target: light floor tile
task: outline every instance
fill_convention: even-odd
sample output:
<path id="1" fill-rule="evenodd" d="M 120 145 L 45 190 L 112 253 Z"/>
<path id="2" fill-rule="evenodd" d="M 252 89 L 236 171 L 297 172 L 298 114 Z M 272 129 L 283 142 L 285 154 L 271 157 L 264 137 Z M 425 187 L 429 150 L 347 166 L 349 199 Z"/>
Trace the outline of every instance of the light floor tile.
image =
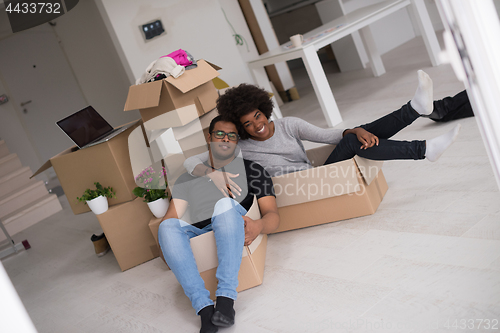
<path id="1" fill-rule="evenodd" d="M 471 238 L 475 238 L 495 240 L 500 240 L 500 214 L 490 215 L 487 216 L 476 224 L 461 237 Z"/>
<path id="2" fill-rule="evenodd" d="M 492 304 L 497 304 L 500 296 L 500 276 L 496 270 L 488 269 L 479 269 L 443 264 L 436 264 L 418 261 L 413 261 L 389 256 L 385 256 L 367 269 L 354 280 L 363 283 L 370 283 L 386 287 L 392 287 L 405 290 L 410 293 L 426 294 L 429 298 L 441 298 L 448 301 L 455 300 Z"/>

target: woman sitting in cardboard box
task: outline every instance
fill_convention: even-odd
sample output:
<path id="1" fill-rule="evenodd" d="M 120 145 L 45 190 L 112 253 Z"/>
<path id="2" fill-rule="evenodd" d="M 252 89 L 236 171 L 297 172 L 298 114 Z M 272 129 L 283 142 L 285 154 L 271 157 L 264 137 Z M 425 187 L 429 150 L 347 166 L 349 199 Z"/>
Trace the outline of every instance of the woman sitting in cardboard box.
<path id="1" fill-rule="evenodd" d="M 441 155 L 455 140 L 460 129 L 460 124 L 448 132 L 438 137 L 428 140 L 400 141 L 388 139 L 420 117 L 428 117 L 433 111 L 433 102 L 432 79 L 421 69 L 418 73 L 418 86 L 413 98 L 399 109 L 373 122 L 350 129 L 319 128 L 299 118 L 290 117 L 269 121 L 274 106 L 267 91 L 252 85 L 244 84 L 228 90 L 217 100 L 217 109 L 222 117 L 236 124 L 241 138 L 239 145 L 245 158 L 261 164 L 272 177 L 279 175 L 311 168 L 311 164 L 307 157 L 301 140 L 336 145 L 325 164 L 330 164 L 349 159 L 357 155 L 366 159 L 379 160 L 414 159 L 427 159 L 432 162 L 437 160 Z M 221 190 L 232 195 L 239 194 L 240 188 L 229 179 L 226 184 L 225 177 L 219 172 L 213 172 L 202 163 L 208 159 L 208 153 L 203 153 L 187 159 L 184 164 L 186 170 L 193 175 L 210 177 Z M 227 174 L 230 178 L 236 175 Z"/>

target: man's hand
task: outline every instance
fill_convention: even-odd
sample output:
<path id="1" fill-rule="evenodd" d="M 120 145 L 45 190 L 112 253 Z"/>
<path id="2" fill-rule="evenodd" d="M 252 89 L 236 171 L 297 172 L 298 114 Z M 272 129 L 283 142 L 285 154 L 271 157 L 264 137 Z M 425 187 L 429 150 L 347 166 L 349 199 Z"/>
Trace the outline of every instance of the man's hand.
<path id="1" fill-rule="evenodd" d="M 229 197 L 236 198 L 236 195 L 241 196 L 241 189 L 231 178 L 239 177 L 239 174 L 234 174 L 226 172 L 216 171 L 212 172 L 207 174 L 207 177 L 209 177 L 217 188 L 218 188 L 225 197 Z"/>
<path id="2" fill-rule="evenodd" d="M 245 229 L 245 241 L 243 245 L 248 246 L 256 239 L 263 229 L 263 222 L 261 219 L 255 220 L 252 219 L 247 216 L 242 216 L 244 220 L 245 224 L 244 231 Z"/>
<path id="3" fill-rule="evenodd" d="M 357 137 L 358 141 L 362 143 L 361 149 L 367 149 L 376 145 L 378 146 L 379 142 L 379 138 L 373 134 L 360 127 L 357 127 L 353 129 L 349 129 L 344 132 L 344 135 L 350 133 L 354 133 Z"/>

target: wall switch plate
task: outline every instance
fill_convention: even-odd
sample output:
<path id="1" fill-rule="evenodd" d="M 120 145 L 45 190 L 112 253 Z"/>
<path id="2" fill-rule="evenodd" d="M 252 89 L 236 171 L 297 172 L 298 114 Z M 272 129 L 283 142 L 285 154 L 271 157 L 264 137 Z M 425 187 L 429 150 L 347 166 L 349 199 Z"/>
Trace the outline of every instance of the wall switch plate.
<path id="1" fill-rule="evenodd" d="M 152 39 L 165 33 L 165 31 L 163 27 L 163 25 L 160 19 L 158 19 L 151 22 L 141 25 L 140 28 L 143 34 L 144 40 L 148 41 Z"/>

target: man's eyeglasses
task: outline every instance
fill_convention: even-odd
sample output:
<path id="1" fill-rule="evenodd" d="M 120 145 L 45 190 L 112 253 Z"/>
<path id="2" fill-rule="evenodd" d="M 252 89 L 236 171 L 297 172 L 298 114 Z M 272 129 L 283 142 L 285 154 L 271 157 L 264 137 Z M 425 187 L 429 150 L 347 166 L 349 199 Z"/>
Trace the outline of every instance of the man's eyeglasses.
<path id="1" fill-rule="evenodd" d="M 213 134 L 215 138 L 220 139 L 224 139 L 225 136 L 227 135 L 227 136 L 230 141 L 238 141 L 239 137 L 238 133 L 232 132 L 227 133 L 223 131 L 214 131 L 210 134 Z"/>

